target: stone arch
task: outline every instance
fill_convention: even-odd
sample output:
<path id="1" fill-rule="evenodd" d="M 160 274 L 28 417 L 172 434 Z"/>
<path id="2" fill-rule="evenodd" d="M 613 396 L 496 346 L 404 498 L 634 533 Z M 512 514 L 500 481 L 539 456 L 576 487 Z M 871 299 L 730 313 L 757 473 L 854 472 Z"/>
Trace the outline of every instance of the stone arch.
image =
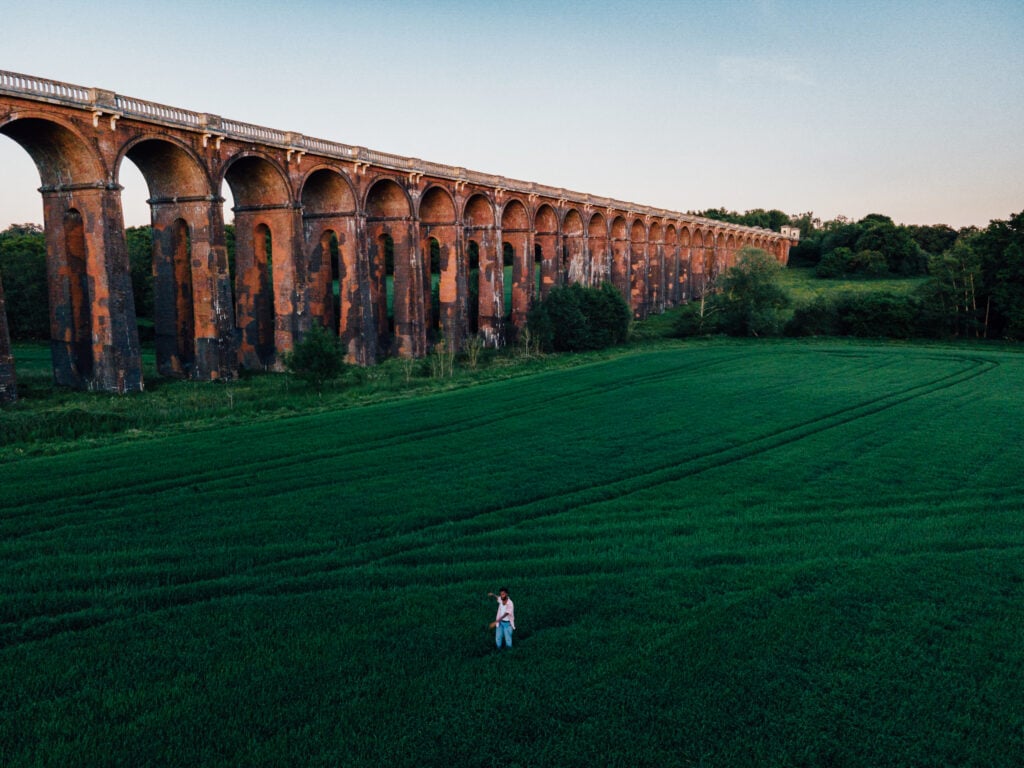
<path id="1" fill-rule="evenodd" d="M 0 125 L 0 132 L 18 143 L 30 156 L 36 165 L 43 187 L 62 188 L 94 185 L 99 186 L 105 185 L 107 174 L 104 162 L 74 126 L 51 116 L 36 116 L 31 112 L 24 112 Z"/>
<path id="2" fill-rule="evenodd" d="M 394 179 L 383 176 L 370 185 L 365 200 L 367 239 L 371 279 L 372 304 L 377 312 L 378 347 L 404 357 L 417 357 L 425 354 L 426 332 L 424 318 L 423 269 L 411 201 L 405 189 Z M 388 311 L 387 284 L 389 278 L 393 284 L 392 312 Z"/>
<path id="3" fill-rule="evenodd" d="M 714 256 L 714 274 L 720 274 L 728 268 L 726 244 L 726 234 L 722 231 L 717 231 L 714 236 L 713 244 Z"/>
<path id="4" fill-rule="evenodd" d="M 646 300 L 648 275 L 648 252 L 647 229 L 642 219 L 635 217 L 630 228 L 630 284 L 629 301 L 635 317 L 643 320 L 647 314 Z"/>
<path id="5" fill-rule="evenodd" d="M 470 304 L 476 304 L 477 331 L 489 345 L 496 346 L 501 342 L 503 327 L 503 279 L 501 242 L 497 242 L 494 207 L 490 199 L 481 192 L 470 196 L 465 205 L 463 213 L 463 224 L 465 229 L 467 270 L 469 277 L 469 288 Z M 475 279 L 472 264 L 475 256 L 477 264 Z M 473 309 L 471 305 L 469 313 L 472 319 Z"/>
<path id="6" fill-rule="evenodd" d="M 580 212 L 575 208 L 570 208 L 565 211 L 562 224 L 563 244 L 562 250 L 563 258 L 563 271 L 562 284 L 570 284 L 575 283 L 586 285 L 588 276 L 586 268 L 584 250 L 584 233 L 585 229 Z"/>
<path id="7" fill-rule="evenodd" d="M 609 279 L 610 273 L 608 238 L 608 226 L 605 217 L 599 212 L 594 212 L 587 224 L 587 253 L 586 258 L 590 276 L 590 284 L 596 286 L 601 284 Z"/>
<path id="8" fill-rule="evenodd" d="M 517 198 L 512 198 L 504 204 L 501 214 L 501 228 L 504 247 L 511 249 L 512 255 L 511 276 L 505 291 L 505 297 L 513 327 L 517 329 L 524 327 L 533 297 L 533 285 L 534 239 L 528 210 L 523 202 Z"/>
<path id="9" fill-rule="evenodd" d="M 131 160 L 140 170 L 145 178 L 150 196 L 157 204 L 173 197 L 208 200 L 213 191 L 211 181 L 201 161 L 189 146 L 170 136 L 145 134 L 134 139 L 123 147 L 118 159 L 118 169 L 125 158 Z"/>
<path id="10" fill-rule="evenodd" d="M 458 248 L 459 243 L 455 200 L 448 189 L 438 184 L 427 188 L 420 197 L 418 217 L 420 223 L 421 243 L 424 265 L 424 285 L 430 287 L 425 292 L 425 316 L 428 320 L 428 326 L 437 334 L 442 334 L 453 348 L 460 348 L 465 335 L 468 320 L 466 315 L 467 275 L 460 267 Z"/>
<path id="11" fill-rule="evenodd" d="M 297 287 L 301 284 L 297 273 L 295 239 L 298 231 L 297 212 L 285 171 L 273 160 L 256 152 L 243 152 L 228 160 L 223 176 L 234 197 L 235 246 L 235 296 L 239 362 L 245 367 L 256 369 L 281 369 L 279 355 L 290 350 L 300 330 L 298 326 Z"/>
<path id="12" fill-rule="evenodd" d="M 714 241 L 714 233 L 706 229 L 698 229 L 695 235 L 695 242 L 697 246 L 695 250 L 693 296 L 703 296 L 708 290 L 715 278 Z"/>
<path id="13" fill-rule="evenodd" d="M 664 229 L 660 221 L 655 220 L 650 222 L 648 230 L 648 260 L 647 289 L 645 293 L 647 310 L 652 313 L 659 313 L 664 307 L 665 262 L 664 247 Z"/>
<path id="14" fill-rule="evenodd" d="M 630 302 L 631 244 L 630 233 L 625 216 L 619 214 L 614 217 L 611 226 L 611 282 L 621 295 L 625 301 Z"/>
<path id="15" fill-rule="evenodd" d="M 558 217 L 553 206 L 547 203 L 543 203 L 536 210 L 534 216 L 534 229 L 535 249 L 539 250 L 541 264 L 540 273 L 540 295 L 541 299 L 545 298 L 551 289 L 559 284 L 559 277 L 561 270 L 561 250 L 559 242 L 559 226 Z"/>
<path id="16" fill-rule="evenodd" d="M 676 294 L 676 303 L 684 303 L 690 299 L 690 282 L 692 271 L 692 237 L 691 230 L 686 226 L 681 226 L 679 232 L 679 272 L 677 277 Z"/>
<path id="17" fill-rule="evenodd" d="M 305 303 L 309 311 L 310 322 L 316 321 L 336 333 L 350 361 L 366 364 L 374 357 L 364 341 L 371 335 L 373 326 L 367 272 L 361 266 L 358 253 L 357 202 L 355 191 L 349 178 L 337 168 L 329 165 L 311 167 L 302 182 L 299 194 L 301 206 L 307 296 Z"/>
<path id="18" fill-rule="evenodd" d="M 736 236 L 730 233 L 726 238 L 725 253 L 725 263 L 726 269 L 736 265 L 737 255 L 739 250 Z"/>
<path id="19" fill-rule="evenodd" d="M 157 366 L 162 375 L 205 380 L 234 377 L 236 365 L 232 350 L 235 323 L 231 300 L 231 287 L 220 197 L 213 193 L 211 180 L 202 162 L 188 146 L 170 137 L 146 134 L 124 146 L 118 162 L 118 174 L 127 158 L 138 168 L 147 184 L 153 236 L 154 314 Z"/>
<path id="20" fill-rule="evenodd" d="M 336 167 L 324 164 L 309 169 L 300 186 L 300 199 L 305 219 L 323 218 L 342 215 L 354 216 L 357 209 L 355 189 L 353 183 L 345 173 Z"/>
<path id="21" fill-rule="evenodd" d="M 679 271 L 679 255 L 678 232 L 674 223 L 669 222 L 664 226 L 663 285 L 663 297 L 662 310 L 674 306 L 678 303 L 677 291 Z"/>
<path id="22" fill-rule="evenodd" d="M 74 388 L 124 392 L 141 390 L 143 386 L 140 351 L 121 207 L 120 192 L 94 141 L 81 135 L 73 123 L 26 109 L 0 125 L 0 132 L 19 144 L 34 161 L 40 177 L 47 256 L 50 329 L 54 379 L 57 384 Z"/>

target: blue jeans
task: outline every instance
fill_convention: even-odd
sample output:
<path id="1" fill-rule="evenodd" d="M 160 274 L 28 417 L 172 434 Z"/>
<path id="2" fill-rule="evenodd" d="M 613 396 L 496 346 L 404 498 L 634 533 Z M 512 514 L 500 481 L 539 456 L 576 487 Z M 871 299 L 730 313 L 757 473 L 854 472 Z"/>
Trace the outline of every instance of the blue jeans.
<path id="1" fill-rule="evenodd" d="M 501 621 L 496 628 L 495 640 L 497 648 L 501 649 L 503 641 L 506 647 L 511 648 L 512 646 L 512 636 L 513 630 L 510 621 Z"/>

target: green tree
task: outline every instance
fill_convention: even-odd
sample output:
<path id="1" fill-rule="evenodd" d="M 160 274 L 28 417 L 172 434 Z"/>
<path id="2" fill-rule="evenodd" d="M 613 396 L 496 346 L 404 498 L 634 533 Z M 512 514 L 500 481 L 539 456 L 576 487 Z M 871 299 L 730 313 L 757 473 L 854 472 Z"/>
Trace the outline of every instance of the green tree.
<path id="1" fill-rule="evenodd" d="M 730 268 L 720 280 L 720 294 L 715 302 L 721 309 L 723 330 L 731 335 L 746 336 L 778 335 L 783 327 L 783 310 L 791 304 L 789 297 L 779 284 L 781 267 L 772 255 L 758 248 L 744 248 L 740 253 L 736 266 Z"/>
<path id="2" fill-rule="evenodd" d="M 136 312 L 138 320 L 152 320 L 154 316 L 153 242 L 153 233 L 152 226 L 128 227 L 125 232 Z"/>
<path id="3" fill-rule="evenodd" d="M 856 241 L 855 251 L 877 251 L 884 255 L 888 264 L 889 271 L 895 274 L 907 276 L 925 274 L 927 270 L 927 257 L 913 239 L 906 228 L 895 225 L 887 218 L 873 213 L 873 218 L 866 218 L 861 222 L 862 230 Z"/>
<path id="4" fill-rule="evenodd" d="M 1024 340 L 1024 249 L 1019 242 L 1014 242 L 1007 246 L 1002 255 L 1002 266 L 996 274 L 997 280 L 992 292 L 993 303 L 1004 319 L 1004 337 L 1016 340 Z"/>
<path id="5" fill-rule="evenodd" d="M 958 232 L 945 224 L 925 226 L 910 225 L 906 227 L 908 233 L 921 249 L 930 256 L 940 255 L 950 250 L 959 237 Z"/>
<path id="6" fill-rule="evenodd" d="M 866 250 L 854 252 L 849 248 L 840 246 L 822 258 L 818 264 L 815 271 L 816 276 L 820 278 L 861 277 L 878 277 L 888 273 L 888 264 L 884 255 L 880 251 Z"/>
<path id="7" fill-rule="evenodd" d="M 985 310 L 983 314 L 986 336 L 995 337 L 1024 338 L 1020 316 L 1024 283 L 1021 276 L 1024 269 L 1020 263 L 1020 255 L 1024 249 L 1024 210 L 1006 220 L 992 220 L 987 228 L 978 233 L 971 241 L 980 258 Z"/>
<path id="8" fill-rule="evenodd" d="M 861 225 L 836 219 L 827 223 L 823 231 L 820 243 L 820 254 L 822 259 L 836 249 L 843 247 L 855 250 L 857 246 L 857 242 L 863 231 Z"/>
<path id="9" fill-rule="evenodd" d="M 918 295 L 922 303 L 922 324 L 931 332 L 927 335 L 946 336 L 976 336 L 980 334 L 981 319 L 979 315 L 978 292 L 981 282 L 981 262 L 970 238 L 962 238 L 944 253 L 931 256 L 928 261 L 929 282 L 918 290 Z"/>
<path id="10" fill-rule="evenodd" d="M 579 351 L 600 349 L 624 342 L 628 337 L 631 314 L 628 306 L 617 290 L 607 282 L 599 288 L 586 288 L 576 283 L 552 289 L 546 298 L 531 309 L 527 317 L 527 326 L 531 336 L 544 351 Z"/>
<path id="11" fill-rule="evenodd" d="M 314 323 L 299 342 L 295 344 L 292 350 L 283 356 L 283 362 L 287 371 L 321 392 L 325 383 L 341 376 L 345 370 L 344 352 L 337 337 L 318 323 Z"/>
<path id="12" fill-rule="evenodd" d="M 49 306 L 45 238 L 41 227 L 33 224 L 20 224 L 10 226 L 0 234 L 0 271 L 4 284 L 9 330 L 12 339 L 46 339 L 50 337 Z"/>

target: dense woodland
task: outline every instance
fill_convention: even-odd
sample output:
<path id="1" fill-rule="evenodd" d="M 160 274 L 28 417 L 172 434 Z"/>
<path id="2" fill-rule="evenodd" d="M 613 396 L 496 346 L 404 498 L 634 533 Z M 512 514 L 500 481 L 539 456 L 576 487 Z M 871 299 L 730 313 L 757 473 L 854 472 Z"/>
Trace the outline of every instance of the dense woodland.
<path id="1" fill-rule="evenodd" d="M 797 226 L 802 240 L 791 252 L 788 267 L 811 268 L 820 279 L 916 278 L 919 284 L 913 291 L 889 295 L 832 296 L 796 306 L 785 297 L 764 298 L 778 311 L 785 311 L 787 322 L 753 327 L 730 316 L 726 309 L 736 309 L 736 300 L 757 287 L 748 280 L 737 292 L 738 274 L 721 274 L 714 286 L 713 306 L 693 305 L 682 324 L 699 333 L 787 333 L 793 335 L 843 335 L 1024 340 L 1024 211 L 990 223 L 986 228 L 969 227 L 957 230 L 943 224 L 927 226 L 896 224 L 890 217 L 874 213 L 854 222 L 842 216 L 824 223 L 810 212 L 791 216 L 779 210 L 757 209 L 740 213 L 719 208 L 694 212 L 703 217 L 778 231 L 782 225 Z M 10 332 L 14 340 L 49 338 L 44 235 L 41 226 L 21 223 L 0 232 L 0 271 L 5 291 Z M 153 308 L 150 226 L 126 229 L 137 315 L 142 338 L 146 340 Z M 229 255 L 233 248 L 233 230 L 228 228 Z M 761 276 L 773 283 L 771 274 Z"/>

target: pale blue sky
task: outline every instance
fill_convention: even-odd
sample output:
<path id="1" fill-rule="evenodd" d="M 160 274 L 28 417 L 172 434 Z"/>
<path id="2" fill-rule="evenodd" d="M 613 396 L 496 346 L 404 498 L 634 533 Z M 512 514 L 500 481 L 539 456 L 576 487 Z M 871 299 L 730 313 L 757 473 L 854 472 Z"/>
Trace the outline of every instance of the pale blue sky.
<path id="1" fill-rule="evenodd" d="M 678 211 L 722 206 L 738 211 L 759 207 L 855 218 L 878 211 L 906 224 L 983 225 L 1024 208 L 1024 2 L 988 0 L 973 2 L 815 2 L 792 0 L 726 0 L 722 2 L 476 2 L 469 0 L 290 2 L 99 0 L 89 2 L 0 0 L 4 28 L 0 69 L 56 79 L 285 130 Z M 0 136 L 0 223 L 42 220 L 38 176 L 28 156 L 11 140 Z M 132 167 L 123 174 L 127 223 L 147 223 L 145 183 Z"/>

